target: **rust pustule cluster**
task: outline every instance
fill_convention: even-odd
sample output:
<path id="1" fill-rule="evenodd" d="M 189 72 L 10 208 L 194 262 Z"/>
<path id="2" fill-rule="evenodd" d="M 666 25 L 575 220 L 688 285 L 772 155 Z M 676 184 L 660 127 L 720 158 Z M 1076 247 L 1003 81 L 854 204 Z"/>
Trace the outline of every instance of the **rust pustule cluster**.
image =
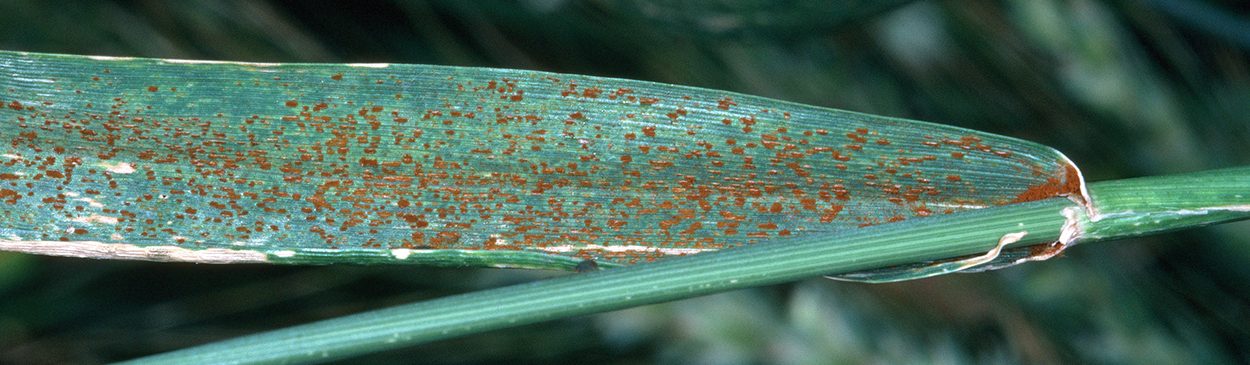
<path id="1" fill-rule="evenodd" d="M 527 250 L 624 264 L 776 238 L 838 230 L 1073 193 L 1080 180 L 1063 157 L 1040 145 L 968 130 L 803 106 L 736 94 L 631 81 L 520 71 L 411 66 L 192 64 L 159 60 L 101 61 L 83 59 L 78 65 L 99 70 L 92 75 L 14 61 L 4 72 L 48 81 L 5 86 L 0 171 L 1 231 L 12 240 L 89 241 L 198 248 L 327 249 L 352 248 L 400 249 Z"/>

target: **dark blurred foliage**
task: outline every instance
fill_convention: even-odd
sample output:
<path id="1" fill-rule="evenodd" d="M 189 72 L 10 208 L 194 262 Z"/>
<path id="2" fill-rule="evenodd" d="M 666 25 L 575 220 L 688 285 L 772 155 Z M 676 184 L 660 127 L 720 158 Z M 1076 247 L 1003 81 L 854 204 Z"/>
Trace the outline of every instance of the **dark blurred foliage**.
<path id="1" fill-rule="evenodd" d="M 378 1 L 373 2 L 153 0 L 52 2 L 8 0 L 0 2 L 0 49 L 102 55 L 278 62 L 391 62 L 519 68 L 629 78 L 728 90 L 829 107 L 957 125 L 1036 141 L 1065 151 L 1093 181 L 1250 164 L 1250 12 L 1238 1 L 1161 0 L 863 1 L 664 0 Z M 353 359 L 342 363 L 619 363 L 623 364 L 1036 363 L 1247 363 L 1250 357 L 1250 225 L 1232 224 L 1148 238 L 1076 247 L 1061 258 L 988 273 L 948 276 L 886 285 L 851 284 L 819 279 L 527 326 Z M 363 267 L 219 266 L 97 261 L 0 254 L 0 364 L 108 362 L 403 303 L 564 274 L 538 271 Z"/>

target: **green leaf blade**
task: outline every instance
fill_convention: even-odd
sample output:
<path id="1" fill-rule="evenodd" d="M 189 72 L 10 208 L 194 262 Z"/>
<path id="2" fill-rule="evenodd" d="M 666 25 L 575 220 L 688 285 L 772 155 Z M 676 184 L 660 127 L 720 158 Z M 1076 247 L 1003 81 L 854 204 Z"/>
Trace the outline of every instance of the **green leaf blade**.
<path id="1" fill-rule="evenodd" d="M 5 213 L 0 232 L 9 247 L 49 247 L 72 241 L 105 252 L 132 252 L 139 258 L 205 262 L 370 263 L 571 268 L 585 258 L 607 265 L 628 264 L 793 236 L 813 235 L 925 216 L 1081 193 L 1080 172 L 1059 152 L 1037 144 L 966 129 L 820 108 L 725 92 L 636 81 L 527 71 L 414 65 L 261 64 L 141 59 L 119 59 L 3 52 L 0 63 L 6 77 L 0 136 L 7 140 L 0 170 Z M 206 252 L 226 253 L 221 262 L 205 257 Z"/>

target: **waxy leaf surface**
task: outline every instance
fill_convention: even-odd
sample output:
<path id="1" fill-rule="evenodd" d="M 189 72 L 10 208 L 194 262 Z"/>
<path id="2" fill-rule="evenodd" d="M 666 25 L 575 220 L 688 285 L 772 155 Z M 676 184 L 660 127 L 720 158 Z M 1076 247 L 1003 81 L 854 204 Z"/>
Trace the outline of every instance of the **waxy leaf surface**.
<path id="1" fill-rule="evenodd" d="M 571 268 L 587 259 L 609 266 L 736 246 L 783 237 L 815 234 L 1080 192 L 1080 174 L 1061 153 L 1034 143 L 954 127 L 854 113 L 720 91 L 618 79 L 517 70 L 414 65 L 270 64 L 92 57 L 0 52 L 0 247 L 8 250 L 93 257 L 214 262 L 371 263 Z"/>

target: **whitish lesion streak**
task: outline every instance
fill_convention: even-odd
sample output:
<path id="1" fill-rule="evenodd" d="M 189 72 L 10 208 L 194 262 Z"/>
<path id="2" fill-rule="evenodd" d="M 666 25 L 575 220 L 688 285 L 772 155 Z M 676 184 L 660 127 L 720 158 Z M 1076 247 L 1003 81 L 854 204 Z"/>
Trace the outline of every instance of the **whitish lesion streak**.
<path id="1" fill-rule="evenodd" d="M 25 241 L 0 239 L 0 251 L 6 251 L 45 255 L 101 259 L 122 259 L 167 262 L 188 262 L 221 264 L 244 263 L 268 263 L 267 255 L 259 251 L 212 248 L 195 250 L 174 246 L 149 246 L 143 247 L 130 244 L 108 243 L 93 241 Z"/>
<path id="2" fill-rule="evenodd" d="M 531 247 L 531 249 L 552 253 L 575 252 L 579 250 L 602 250 L 606 252 L 657 252 L 669 255 L 685 255 L 701 253 L 702 252 L 715 251 L 715 249 L 685 248 L 677 248 L 655 247 L 636 245 L 599 245 L 592 244 L 588 245 L 566 245 L 542 247 Z"/>

